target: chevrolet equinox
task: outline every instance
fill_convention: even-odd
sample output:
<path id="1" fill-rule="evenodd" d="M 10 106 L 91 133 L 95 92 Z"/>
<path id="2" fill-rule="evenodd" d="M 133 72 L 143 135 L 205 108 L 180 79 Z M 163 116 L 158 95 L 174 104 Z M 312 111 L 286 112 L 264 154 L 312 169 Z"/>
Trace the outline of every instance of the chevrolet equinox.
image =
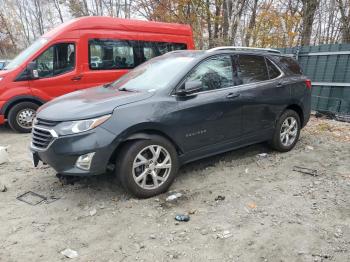
<path id="1" fill-rule="evenodd" d="M 35 118 L 32 133 L 31 149 L 35 166 L 41 161 L 53 167 L 60 175 L 81 176 L 100 175 L 111 169 L 125 189 L 137 197 L 146 198 L 165 192 L 172 183 L 180 166 L 191 161 L 256 143 L 267 141 L 275 149 L 282 152 L 290 151 L 298 140 L 301 128 L 305 126 L 310 116 L 311 82 L 303 75 L 299 66 L 295 60 L 272 49 L 257 49 L 225 47 L 201 51 L 175 51 L 150 60 L 134 69 L 116 81 L 105 85 L 64 95 L 40 107 Z"/>

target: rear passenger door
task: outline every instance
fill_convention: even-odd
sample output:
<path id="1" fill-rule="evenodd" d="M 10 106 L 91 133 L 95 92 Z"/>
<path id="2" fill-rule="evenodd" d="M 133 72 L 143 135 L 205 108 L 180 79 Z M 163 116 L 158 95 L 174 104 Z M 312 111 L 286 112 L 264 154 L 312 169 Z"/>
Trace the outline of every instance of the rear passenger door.
<path id="1" fill-rule="evenodd" d="M 282 76 L 282 72 L 269 59 L 259 55 L 253 55 L 243 54 L 235 57 L 234 60 L 237 67 L 237 77 L 241 84 L 239 91 L 242 104 L 242 121 L 243 133 L 245 136 L 254 135 L 263 135 L 274 128 L 275 122 L 281 110 L 285 105 L 290 97 L 290 92 L 288 87 L 283 83 Z"/>

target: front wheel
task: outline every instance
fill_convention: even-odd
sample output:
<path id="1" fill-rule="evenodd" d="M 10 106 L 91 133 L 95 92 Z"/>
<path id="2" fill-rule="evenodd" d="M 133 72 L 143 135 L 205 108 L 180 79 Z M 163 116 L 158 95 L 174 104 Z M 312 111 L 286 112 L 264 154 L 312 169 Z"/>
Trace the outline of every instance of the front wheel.
<path id="1" fill-rule="evenodd" d="M 280 117 L 276 125 L 276 126 L 273 138 L 270 143 L 273 148 L 281 152 L 285 152 L 289 151 L 294 147 L 297 142 L 299 138 L 301 125 L 300 120 L 298 113 L 292 110 L 286 110 Z"/>
<path id="2" fill-rule="evenodd" d="M 12 107 L 9 112 L 8 117 L 8 122 L 11 128 L 16 131 L 22 133 L 27 133 L 31 132 L 34 117 L 36 113 L 37 108 L 40 107 L 36 104 L 31 102 L 20 102 Z"/>
<path id="3" fill-rule="evenodd" d="M 124 188 L 136 197 L 147 198 L 166 192 L 172 183 L 176 175 L 178 168 L 178 162 L 176 150 L 172 144 L 167 140 L 159 136 L 155 136 L 148 140 L 137 140 L 126 144 L 123 147 L 117 158 L 116 171 L 118 177 Z"/>

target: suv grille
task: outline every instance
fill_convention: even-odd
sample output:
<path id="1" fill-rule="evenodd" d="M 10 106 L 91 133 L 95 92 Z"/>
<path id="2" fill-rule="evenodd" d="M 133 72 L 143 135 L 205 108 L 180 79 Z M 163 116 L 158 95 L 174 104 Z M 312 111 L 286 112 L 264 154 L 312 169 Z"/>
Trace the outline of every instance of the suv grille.
<path id="1" fill-rule="evenodd" d="M 37 148 L 42 149 L 46 149 L 49 145 L 53 139 L 52 135 L 51 135 L 50 131 L 41 129 L 40 127 L 40 129 L 34 126 L 32 132 L 32 144 Z"/>
<path id="2" fill-rule="evenodd" d="M 54 139 L 54 138 L 51 133 L 50 130 L 53 126 L 55 126 L 60 122 L 45 120 L 37 118 L 33 126 L 32 133 L 32 145 L 37 148 L 40 149 L 45 150 L 43 149 L 49 148 L 48 147 Z"/>

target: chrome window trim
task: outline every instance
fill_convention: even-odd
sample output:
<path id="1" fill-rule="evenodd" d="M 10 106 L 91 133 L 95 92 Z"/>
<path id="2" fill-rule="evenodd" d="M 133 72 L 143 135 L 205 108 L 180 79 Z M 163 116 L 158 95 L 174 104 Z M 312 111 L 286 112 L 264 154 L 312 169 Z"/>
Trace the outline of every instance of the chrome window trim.
<path id="1" fill-rule="evenodd" d="M 284 73 L 276 63 L 267 57 L 264 58 L 267 59 L 269 61 L 279 70 L 280 74 L 279 76 L 272 79 L 268 79 L 270 80 L 273 80 L 278 79 L 282 74 L 284 77 L 285 74 Z"/>

